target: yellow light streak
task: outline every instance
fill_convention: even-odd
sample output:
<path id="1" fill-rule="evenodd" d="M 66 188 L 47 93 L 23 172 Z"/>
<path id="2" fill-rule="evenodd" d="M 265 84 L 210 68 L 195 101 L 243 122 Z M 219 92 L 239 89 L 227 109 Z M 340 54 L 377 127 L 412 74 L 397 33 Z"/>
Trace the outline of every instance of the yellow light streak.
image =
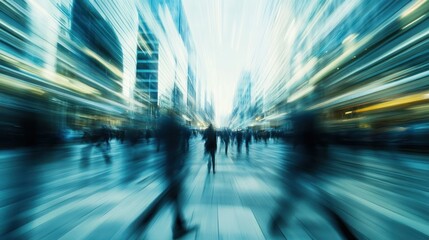
<path id="1" fill-rule="evenodd" d="M 91 50 L 85 47 L 83 47 L 82 50 L 83 52 L 97 61 L 109 70 L 114 74 L 120 78 L 122 78 L 122 71 L 105 60 L 100 56 Z"/>
<path id="2" fill-rule="evenodd" d="M 9 88 L 9 87 L 18 89 L 23 90 L 28 90 L 40 95 L 42 95 L 46 92 L 39 87 L 33 84 L 27 83 L 24 82 L 14 78 L 10 77 L 6 75 L 1 74 L 0 77 L 0 85 L 7 87 L 5 88 Z"/>
<path id="3" fill-rule="evenodd" d="M 54 83 L 55 85 L 60 86 L 73 91 L 85 94 L 98 95 L 101 93 L 97 90 L 77 80 L 58 74 L 54 72 L 50 72 L 46 76 L 46 72 L 45 75 L 45 79 Z"/>
<path id="4" fill-rule="evenodd" d="M 426 93 L 420 93 L 402 97 L 392 100 L 377 104 L 375 104 L 371 106 L 356 110 L 356 112 L 360 113 L 365 112 L 383 109 L 387 108 L 396 107 L 402 105 L 419 102 L 422 101 L 427 101 L 429 98 L 429 92 L 424 92 Z"/>
<path id="5" fill-rule="evenodd" d="M 2 54 L 0 54 L 0 59 L 6 60 L 8 62 L 22 70 L 40 77 L 51 82 L 55 85 L 63 87 L 67 89 L 86 94 L 99 94 L 101 93 L 97 90 L 77 80 L 73 79 L 67 77 L 52 71 L 45 68 L 41 68 L 28 62 L 24 62 L 14 56 L 10 57 Z M 22 85 L 26 83 L 17 83 L 16 87 L 25 88 L 29 88 Z M 18 79 L 12 79 L 11 82 L 16 82 Z M 43 91 L 39 89 L 35 91 L 37 92 Z"/>
<path id="6" fill-rule="evenodd" d="M 415 11 L 424 4 L 427 0 L 416 0 L 418 1 L 414 1 L 416 2 L 408 8 L 401 14 L 400 18 L 404 18 L 409 15 Z"/>

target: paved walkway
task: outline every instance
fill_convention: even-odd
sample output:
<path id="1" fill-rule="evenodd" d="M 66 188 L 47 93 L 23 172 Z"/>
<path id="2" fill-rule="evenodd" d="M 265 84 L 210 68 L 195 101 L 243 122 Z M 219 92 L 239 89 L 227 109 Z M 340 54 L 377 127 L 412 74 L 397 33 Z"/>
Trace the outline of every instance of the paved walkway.
<path id="1" fill-rule="evenodd" d="M 229 156 L 225 156 L 223 150 L 217 153 L 217 175 L 208 174 L 202 153 L 196 157 L 187 184 L 187 192 L 186 216 L 191 225 L 198 224 L 200 229 L 182 239 L 342 239 L 332 220 L 316 205 L 317 199 L 316 195 L 298 205 L 288 226 L 281 229 L 281 235 L 271 236 L 267 226 L 279 195 L 284 193 L 280 192 L 279 178 L 282 173 L 284 155 L 292 155 L 293 149 L 280 143 L 271 143 L 267 145 L 259 143 L 251 145 L 250 155 L 243 149 L 240 155 L 235 148 L 231 148 Z M 361 239 L 429 239 L 428 224 L 429 190 L 427 168 L 429 164 L 423 156 L 370 150 L 357 151 L 338 147 L 331 147 L 329 156 L 330 162 L 318 180 L 320 190 L 329 196 L 336 211 L 346 222 L 356 236 Z M 166 207 L 151 224 L 143 239 L 171 239 L 171 209 Z"/>
<path id="2" fill-rule="evenodd" d="M 279 236 L 274 236 L 269 233 L 268 226 L 269 220 L 276 206 L 276 199 L 281 193 L 278 188 L 279 184 L 274 177 L 267 175 L 266 169 L 256 167 L 259 162 L 252 162 L 254 158 L 258 156 L 256 146 L 251 149 L 250 155 L 247 155 L 243 147 L 241 155 L 237 153 L 235 149 L 231 149 L 230 155 L 226 157 L 223 151 L 217 154 L 216 174 L 207 174 L 207 167 L 201 153 L 196 157 L 197 161 L 193 163 L 188 181 L 185 185 L 188 186 L 186 193 L 187 202 L 185 212 L 190 225 L 198 225 L 199 229 L 182 239 L 285 239 L 285 235 L 290 239 L 341 239 L 329 223 L 317 213 L 317 209 L 309 203 L 300 205 L 288 228 L 284 228 Z M 156 219 L 152 223 L 143 239 L 172 239 L 171 229 L 172 215 L 170 206 L 161 211 Z M 273 152 L 281 156 L 282 152 Z M 271 161 L 267 160 L 266 164 Z"/>
<path id="3" fill-rule="evenodd" d="M 112 165 L 106 165 L 100 151 L 93 149 L 89 166 L 81 167 L 81 150 L 85 145 L 74 145 L 64 146 L 46 153 L 39 152 L 35 154 L 21 150 L 14 153 L 2 154 L 0 171 L 5 180 L 0 183 L 2 191 L 0 195 L 0 217 L 5 220 L 0 222 L 0 228 L 3 232 L 13 223 L 18 226 L 12 234 L 0 237 L 2 239 L 108 239 L 113 238 L 120 239 L 126 229 L 165 189 L 164 183 L 158 176 L 157 167 L 161 154 L 156 153 L 154 144 L 143 144 L 133 150 L 113 140 L 111 147 Z M 29 164 L 38 161 L 43 161 L 38 163 Z"/>
<path id="4" fill-rule="evenodd" d="M 163 157 L 152 143 L 131 148 L 116 142 L 111 142 L 112 165 L 106 165 L 100 152 L 94 148 L 90 165 L 83 167 L 80 163 L 82 145 L 69 145 L 50 152 L 34 154 L 23 151 L 5 151 L 0 154 L 0 174 L 4 177 L 0 184 L 0 217 L 5 220 L 0 221 L 1 232 L 13 223 L 18 227 L 9 238 L 0 235 L 0 239 L 122 239 L 128 236 L 131 224 L 149 209 L 162 195 L 166 187 L 159 175 L 159 160 Z M 191 141 L 188 178 L 185 183 L 185 215 L 190 224 L 199 224 L 199 229 L 183 239 L 341 239 L 331 220 L 314 202 L 316 195 L 298 205 L 288 226 L 282 228 L 279 236 L 271 236 L 267 225 L 276 205 L 276 200 L 282 194 L 280 182 L 285 156 L 291 156 L 289 160 L 293 160 L 293 149 L 280 143 L 271 142 L 267 145 L 260 143 L 253 143 L 247 156 L 244 146 L 240 155 L 233 146 L 227 157 L 222 150 L 217 153 L 216 175 L 207 173 L 207 158 L 203 154 L 203 143 L 199 138 Z M 332 205 L 351 227 L 353 231 L 360 239 L 428 239 L 429 211 L 429 165 L 426 156 L 367 150 L 356 150 L 339 147 L 331 147 L 329 157 L 331 162 L 317 183 L 322 191 L 331 197 Z M 157 215 L 148 225 L 141 239 L 171 239 L 171 228 L 172 218 L 171 207 L 160 208 Z"/>

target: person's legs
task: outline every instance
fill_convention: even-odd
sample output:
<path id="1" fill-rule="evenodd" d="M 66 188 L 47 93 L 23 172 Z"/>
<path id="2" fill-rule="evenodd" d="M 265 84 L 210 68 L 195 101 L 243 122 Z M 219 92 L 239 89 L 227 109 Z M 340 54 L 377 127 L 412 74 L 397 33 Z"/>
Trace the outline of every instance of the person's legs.
<path id="1" fill-rule="evenodd" d="M 103 144 L 101 144 L 97 145 L 98 148 L 101 152 L 105 160 L 106 164 L 110 164 L 111 162 L 110 155 L 108 153 L 108 146 L 105 146 L 104 148 Z"/>
<path id="2" fill-rule="evenodd" d="M 175 214 L 174 224 L 173 227 L 173 231 L 177 231 L 185 228 L 185 223 L 182 211 L 182 205 L 180 197 L 180 187 L 181 187 L 179 183 L 173 183 L 171 189 L 170 200 L 172 203 L 174 208 Z"/>
<path id="3" fill-rule="evenodd" d="M 211 152 L 210 154 L 209 150 L 206 150 L 204 155 L 207 156 L 208 154 L 208 161 L 207 163 L 208 173 L 210 173 L 211 165 L 211 158 L 210 160 L 211 156 Z"/>
<path id="4" fill-rule="evenodd" d="M 214 174 L 215 172 L 215 154 L 216 150 L 214 150 L 210 152 L 211 157 L 211 161 L 213 172 Z"/>
<path id="5" fill-rule="evenodd" d="M 338 230 L 344 238 L 344 239 L 351 240 L 356 240 L 358 239 L 354 234 L 351 229 L 342 217 L 335 212 L 332 208 L 332 206 L 328 203 L 322 203 L 321 205 L 322 207 L 330 218 L 332 219 L 334 224 L 336 225 Z"/>
<path id="6" fill-rule="evenodd" d="M 106 147 L 109 151 L 111 147 L 109 139 L 107 139 L 109 138 L 105 139 Z"/>
<path id="7" fill-rule="evenodd" d="M 93 146 L 92 142 L 91 144 L 90 142 L 88 145 L 82 148 L 82 152 L 81 165 L 83 166 L 87 166 L 89 163 L 89 159 L 90 159 Z"/>
<path id="8" fill-rule="evenodd" d="M 215 173 L 215 153 L 213 153 L 212 160 L 213 169 L 213 173 Z"/>
<path id="9" fill-rule="evenodd" d="M 170 201 L 172 202 L 174 209 L 175 213 L 175 217 L 173 225 L 173 239 L 176 239 L 182 237 L 196 229 L 196 226 L 187 226 L 184 216 L 183 211 L 183 204 L 181 196 L 182 188 L 181 183 L 175 183 L 175 186 L 172 187 L 172 191 L 170 197 Z"/>
<path id="10" fill-rule="evenodd" d="M 275 234 L 279 231 L 281 226 L 287 226 L 290 219 L 293 214 L 296 207 L 299 203 L 303 196 L 302 187 L 302 174 L 300 173 L 292 172 L 290 176 L 286 180 L 284 187 L 284 195 L 278 200 L 278 204 L 273 216 L 272 217 L 270 223 L 270 229 L 271 233 Z"/>

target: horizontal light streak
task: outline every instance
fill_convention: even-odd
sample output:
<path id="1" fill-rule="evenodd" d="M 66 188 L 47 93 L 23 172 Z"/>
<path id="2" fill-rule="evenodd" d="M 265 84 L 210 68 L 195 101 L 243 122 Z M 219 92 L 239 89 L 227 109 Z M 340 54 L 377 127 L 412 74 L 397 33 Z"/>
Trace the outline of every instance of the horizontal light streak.
<path id="1" fill-rule="evenodd" d="M 429 92 L 425 92 L 423 93 L 419 93 L 397 98 L 392 100 L 377 104 L 367 107 L 356 110 L 357 113 L 361 113 L 365 112 L 378 110 L 395 107 L 402 106 L 408 104 L 425 101 L 429 100 L 428 96 Z"/>

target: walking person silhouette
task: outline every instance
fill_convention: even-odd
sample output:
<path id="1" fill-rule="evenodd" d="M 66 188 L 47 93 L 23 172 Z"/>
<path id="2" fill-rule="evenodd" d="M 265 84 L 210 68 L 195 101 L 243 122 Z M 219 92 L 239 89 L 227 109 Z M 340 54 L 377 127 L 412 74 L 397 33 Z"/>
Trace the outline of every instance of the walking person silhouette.
<path id="1" fill-rule="evenodd" d="M 148 224 L 165 204 L 172 203 L 174 210 L 174 222 L 172 227 L 173 239 L 176 239 L 184 236 L 197 229 L 197 226 L 187 226 L 183 212 L 183 185 L 186 175 L 185 166 L 186 154 L 183 150 L 183 143 L 185 140 L 185 128 L 180 125 L 174 112 L 169 112 L 168 115 L 161 120 L 158 134 L 158 138 L 160 146 L 160 150 L 164 151 L 164 156 L 161 171 L 162 175 L 167 184 L 167 192 L 165 199 L 158 204 L 154 204 L 156 207 L 146 216 L 142 216 L 137 222 L 137 231 L 143 233 Z"/>
<path id="2" fill-rule="evenodd" d="M 210 158 L 207 165 L 208 167 L 208 172 L 210 173 L 211 166 L 212 166 L 213 174 L 215 174 L 215 155 L 217 147 L 217 142 L 216 133 L 214 129 L 212 124 L 211 123 L 207 129 L 206 129 L 204 133 L 205 147 L 205 152 L 209 154 L 210 156 Z"/>

